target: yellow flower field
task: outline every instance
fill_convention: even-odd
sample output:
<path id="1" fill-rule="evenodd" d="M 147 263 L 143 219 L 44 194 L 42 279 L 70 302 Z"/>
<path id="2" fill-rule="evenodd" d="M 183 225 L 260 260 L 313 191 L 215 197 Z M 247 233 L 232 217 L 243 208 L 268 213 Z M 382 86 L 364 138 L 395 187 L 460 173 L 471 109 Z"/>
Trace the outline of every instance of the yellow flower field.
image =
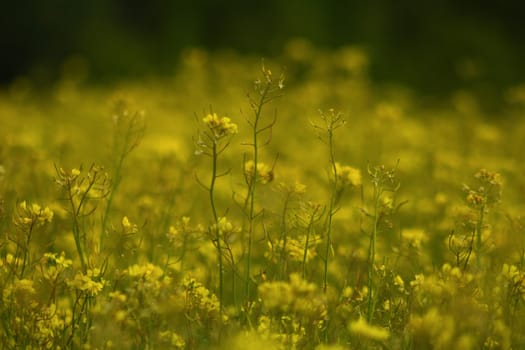
<path id="1" fill-rule="evenodd" d="M 41 92 L 20 80 L 0 95 L 0 349 L 521 349 L 525 347 L 525 167 L 522 151 L 525 147 L 525 89 L 518 86 L 508 91 L 506 105 L 498 115 L 490 115 L 468 89 L 455 91 L 439 103 L 420 99 L 417 94 L 401 87 L 374 84 L 367 75 L 367 54 L 354 47 L 326 52 L 295 42 L 275 61 L 228 53 L 210 53 L 197 49 L 186 50 L 174 75 L 159 79 L 127 81 L 109 86 L 85 86 L 67 74 L 51 89 Z"/>

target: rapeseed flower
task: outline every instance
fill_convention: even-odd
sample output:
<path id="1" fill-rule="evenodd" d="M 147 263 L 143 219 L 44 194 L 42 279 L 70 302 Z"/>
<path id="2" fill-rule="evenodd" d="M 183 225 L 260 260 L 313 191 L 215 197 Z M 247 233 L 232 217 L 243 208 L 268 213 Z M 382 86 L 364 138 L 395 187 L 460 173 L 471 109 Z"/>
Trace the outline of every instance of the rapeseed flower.
<path id="1" fill-rule="evenodd" d="M 258 162 L 257 167 L 257 178 L 262 184 L 266 184 L 273 181 L 274 177 L 274 173 L 272 168 L 262 162 Z M 254 168 L 254 164 L 253 160 L 245 161 L 244 167 L 244 171 L 246 178 L 253 179 L 255 173 Z"/>
<path id="2" fill-rule="evenodd" d="M 52 210 L 48 207 L 43 208 L 39 205 L 35 203 L 28 205 L 26 201 L 22 201 L 19 205 L 20 212 L 14 222 L 20 225 L 31 226 L 36 224 L 36 226 L 42 226 L 52 221 L 54 214 Z"/>
<path id="3" fill-rule="evenodd" d="M 432 344 L 436 348 L 443 349 L 450 348 L 452 339 L 453 339 L 456 328 L 456 324 L 452 316 L 447 314 L 441 314 L 436 307 L 432 307 L 423 316 L 415 315 L 412 316 L 409 322 L 409 327 L 415 339 L 415 344 Z"/>
<path id="4" fill-rule="evenodd" d="M 289 282 L 281 281 L 271 281 L 265 282 L 259 285 L 258 291 L 264 305 L 269 311 L 296 312 L 302 315 L 308 315 L 320 318 L 324 318 L 325 302 L 325 296 L 320 293 L 316 284 L 305 281 L 298 273 L 292 273 L 289 278 Z"/>
<path id="5" fill-rule="evenodd" d="M 191 309 L 195 309 L 209 314 L 218 312 L 220 308 L 219 301 L 216 296 L 212 293 L 201 283 L 197 281 L 193 278 L 186 278 L 182 285 L 186 293 L 186 299 L 187 307 Z"/>
<path id="6" fill-rule="evenodd" d="M 362 176 L 360 170 L 346 165 L 342 165 L 336 161 L 335 165 L 335 169 L 338 178 L 342 185 L 344 186 L 348 185 L 353 186 L 360 186 L 362 183 Z"/>
<path id="7" fill-rule="evenodd" d="M 398 289 L 399 292 L 405 292 L 405 285 L 404 281 L 400 275 L 396 275 L 394 278 L 394 284 Z"/>
<path id="8" fill-rule="evenodd" d="M 225 117 L 219 118 L 216 113 L 206 115 L 202 120 L 204 123 L 212 133 L 215 139 L 220 139 L 227 136 L 237 134 L 238 130 L 237 124 L 231 122 L 231 118 Z"/>
<path id="9" fill-rule="evenodd" d="M 95 296 L 101 292 L 104 287 L 104 281 L 105 280 L 101 279 L 97 281 L 93 278 L 96 276 L 91 276 L 87 274 L 77 273 L 73 280 L 68 281 L 68 285 L 73 288 L 80 291 L 87 293 L 91 296 Z"/>
<path id="10" fill-rule="evenodd" d="M 127 216 L 124 216 L 121 221 L 121 224 L 123 229 L 123 233 L 126 234 L 134 234 L 138 232 L 138 225 L 135 224 L 131 222 Z"/>
<path id="11" fill-rule="evenodd" d="M 386 340 L 391 336 L 388 330 L 384 328 L 371 325 L 363 318 L 361 316 L 359 319 L 348 324 L 348 328 L 350 332 L 371 340 L 382 341 Z"/>
<path id="12" fill-rule="evenodd" d="M 401 233 L 402 238 L 409 243 L 409 245 L 413 247 L 414 248 L 419 249 L 421 248 L 421 244 L 427 242 L 428 240 L 428 236 L 423 229 L 417 228 L 411 228 L 407 229 L 404 229 Z"/>
<path id="13" fill-rule="evenodd" d="M 164 275 L 164 271 L 159 267 L 151 263 L 144 264 L 135 264 L 128 267 L 127 272 L 128 276 L 133 277 L 137 277 L 144 280 L 156 280 L 160 278 Z"/>

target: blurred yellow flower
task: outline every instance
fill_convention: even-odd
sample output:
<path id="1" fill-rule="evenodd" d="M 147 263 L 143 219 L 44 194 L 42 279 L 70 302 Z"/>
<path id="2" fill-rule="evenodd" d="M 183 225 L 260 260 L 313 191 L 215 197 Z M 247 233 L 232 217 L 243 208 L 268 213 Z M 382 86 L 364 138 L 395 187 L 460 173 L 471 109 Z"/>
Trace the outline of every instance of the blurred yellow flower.
<path id="1" fill-rule="evenodd" d="M 375 326 L 368 324 L 364 318 L 361 317 L 357 320 L 349 323 L 348 328 L 352 333 L 359 335 L 372 340 L 382 341 L 387 340 L 390 336 L 389 332 L 387 329 Z"/>
<path id="2" fill-rule="evenodd" d="M 238 128 L 236 124 L 231 122 L 231 118 L 225 117 L 219 118 L 216 113 L 211 113 L 213 114 L 209 114 L 203 118 L 203 121 L 212 133 L 215 138 L 218 139 L 225 137 L 225 136 L 237 134 Z"/>
<path id="3" fill-rule="evenodd" d="M 262 162 L 258 162 L 257 167 L 257 180 L 261 182 L 262 184 L 266 184 L 274 180 L 274 176 L 273 169 L 264 163 Z M 255 173 L 254 168 L 254 164 L 253 160 L 248 160 L 244 165 L 244 170 L 245 176 L 251 179 L 253 178 Z"/>
<path id="4" fill-rule="evenodd" d="M 97 281 L 93 280 L 91 276 L 87 275 L 88 274 L 77 273 L 74 278 L 75 279 L 68 281 L 68 285 L 73 288 L 80 291 L 85 292 L 91 296 L 95 296 L 101 292 L 104 286 L 104 280 Z"/>
<path id="5" fill-rule="evenodd" d="M 358 186 L 362 184 L 362 179 L 361 170 L 357 169 L 350 166 L 342 165 L 336 161 L 335 166 L 335 170 L 337 174 L 338 180 L 344 185 Z"/>

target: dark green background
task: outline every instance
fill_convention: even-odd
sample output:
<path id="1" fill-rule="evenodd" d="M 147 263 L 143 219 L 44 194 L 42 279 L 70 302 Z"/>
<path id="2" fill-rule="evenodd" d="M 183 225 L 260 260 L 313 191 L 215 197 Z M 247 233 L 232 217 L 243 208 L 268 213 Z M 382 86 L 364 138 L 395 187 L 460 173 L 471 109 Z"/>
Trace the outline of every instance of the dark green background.
<path id="1" fill-rule="evenodd" d="M 58 78 L 60 65 L 72 54 L 80 54 L 88 60 L 90 68 L 90 80 L 94 82 L 149 75 L 172 73 L 182 48 L 195 45 L 209 49 L 233 48 L 240 52 L 263 56 L 278 55 L 291 37 L 305 37 L 319 48 L 335 48 L 352 43 L 366 48 L 370 58 L 370 75 L 376 81 L 398 81 L 422 92 L 439 93 L 466 84 L 486 85 L 498 89 L 525 80 L 524 63 L 525 5 L 520 1 L 382 1 L 302 0 L 230 1 L 198 0 L 176 1 L 154 0 L 36 0 L 4 2 L 0 14 L 1 52 L 0 84 L 5 85 L 21 74 L 26 75 L 37 81 L 50 82 Z M 457 64 L 463 60 L 475 62 L 481 73 L 467 81 L 458 75 Z"/>

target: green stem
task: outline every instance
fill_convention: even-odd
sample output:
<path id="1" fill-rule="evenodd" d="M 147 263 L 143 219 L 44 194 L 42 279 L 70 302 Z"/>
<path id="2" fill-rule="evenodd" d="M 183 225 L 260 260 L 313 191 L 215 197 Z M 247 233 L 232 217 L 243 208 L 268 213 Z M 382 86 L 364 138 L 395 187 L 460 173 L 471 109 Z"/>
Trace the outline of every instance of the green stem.
<path id="1" fill-rule="evenodd" d="M 26 241 L 24 242 L 23 253 L 24 254 L 22 266 L 20 274 L 20 278 L 23 278 L 25 271 L 26 268 L 29 263 L 28 261 L 30 258 L 30 242 L 34 226 L 35 220 L 33 219 L 30 226 L 28 230 Z"/>
<path id="2" fill-rule="evenodd" d="M 369 251 L 368 274 L 368 304 L 367 321 L 371 322 L 373 317 L 374 309 L 373 292 L 374 294 L 374 282 L 373 284 L 374 273 L 375 255 L 376 239 L 378 230 L 379 218 L 379 209 L 381 194 L 381 190 L 378 184 L 374 184 L 374 200 L 375 202 L 374 207 L 373 230 L 370 239 Z"/>
<path id="3" fill-rule="evenodd" d="M 252 138 L 254 171 L 250 184 L 251 186 L 249 190 L 249 217 L 248 240 L 248 247 L 245 280 L 245 298 L 247 302 L 250 298 L 251 262 L 252 258 L 254 222 L 255 217 L 254 213 L 255 209 L 255 196 L 257 179 L 258 151 L 258 135 L 259 131 L 258 126 L 263 106 L 267 95 L 270 88 L 270 84 L 267 84 L 261 94 L 260 99 L 255 112 L 255 116 L 253 126 L 253 134 Z"/>
<path id="4" fill-rule="evenodd" d="M 220 310 L 221 316 L 223 311 L 223 269 L 222 252 L 220 232 L 219 225 L 219 221 L 216 208 L 214 194 L 215 185 L 217 177 L 217 160 L 218 156 L 217 151 L 217 145 L 214 141 L 212 149 L 212 173 L 209 190 L 209 197 L 213 216 L 213 220 L 215 224 L 215 238 L 216 242 L 217 254 L 219 269 L 219 294 Z"/>
<path id="5" fill-rule="evenodd" d="M 119 185 L 121 181 L 121 171 L 125 156 L 123 152 L 117 164 L 115 171 L 115 178 L 112 184 L 112 187 L 110 191 L 107 203 L 103 217 L 102 222 L 100 241 L 100 250 L 102 252 L 104 239 L 106 235 L 106 229 L 109 216 L 111 210 L 115 192 L 116 192 Z"/>
<path id="6" fill-rule="evenodd" d="M 279 266 L 282 267 L 279 271 L 279 280 L 285 275 L 286 271 L 286 259 L 287 237 L 286 216 L 287 214 L 289 201 L 290 193 L 288 192 L 285 199 L 282 215 L 281 224 L 281 239 L 282 243 L 281 252 L 279 259 Z"/>
<path id="7" fill-rule="evenodd" d="M 305 243 L 304 252 L 303 251 L 302 271 L 302 278 L 305 279 L 306 277 L 306 263 L 310 240 L 310 236 L 314 222 L 316 210 L 312 213 L 307 228 Z"/>
<path id="8" fill-rule="evenodd" d="M 77 252 L 79 256 L 83 273 L 86 273 L 87 269 L 81 242 L 80 231 L 80 226 L 78 221 L 78 217 L 80 208 L 80 203 L 78 208 L 76 208 L 74 202 L 73 195 L 71 192 L 71 186 L 68 186 L 68 198 L 71 205 L 72 213 L 71 211 L 73 222 L 73 233 L 75 241 Z"/>
<path id="9" fill-rule="evenodd" d="M 323 290 L 325 294 L 327 292 L 328 266 L 330 249 L 332 244 L 332 239 L 331 235 L 332 231 L 332 223 L 334 214 L 334 209 L 336 204 L 337 188 L 338 186 L 337 169 L 335 160 L 333 140 L 333 131 L 332 126 L 329 126 L 328 133 L 328 141 L 330 157 L 330 163 L 332 167 L 333 176 L 333 184 L 330 199 L 328 211 L 327 226 L 326 245 L 325 250 L 324 269 L 324 273 Z"/>
<path id="10" fill-rule="evenodd" d="M 482 239 L 482 235 L 483 225 L 485 206 L 483 205 L 480 207 L 478 221 L 476 229 L 477 238 L 476 241 L 476 259 L 478 270 L 478 271 L 481 270 L 481 259 Z"/>

